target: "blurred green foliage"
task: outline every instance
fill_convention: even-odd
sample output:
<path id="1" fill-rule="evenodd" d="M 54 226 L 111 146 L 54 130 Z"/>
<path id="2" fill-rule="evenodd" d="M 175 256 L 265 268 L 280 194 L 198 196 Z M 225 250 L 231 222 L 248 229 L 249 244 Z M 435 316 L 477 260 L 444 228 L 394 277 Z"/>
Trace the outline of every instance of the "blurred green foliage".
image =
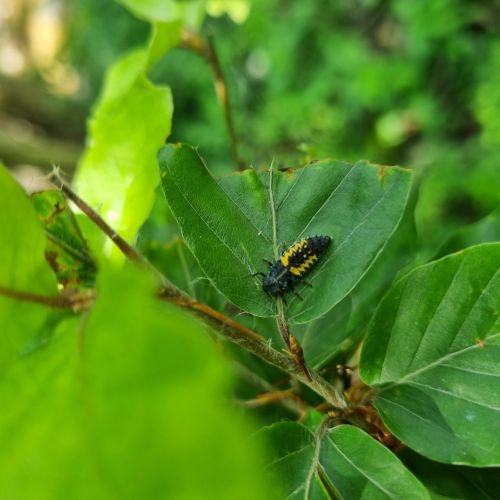
<path id="1" fill-rule="evenodd" d="M 247 163 L 258 167 L 272 162 L 296 165 L 305 159 L 328 156 L 353 161 L 363 157 L 375 162 L 412 167 L 423 174 L 417 217 L 418 230 L 431 254 L 455 227 L 480 219 L 500 203 L 498 180 L 500 173 L 500 116 L 497 112 L 500 96 L 500 43 L 496 40 L 500 23 L 500 5 L 495 1 L 423 0 L 408 2 L 401 0 L 313 1 L 305 2 L 253 0 L 247 21 L 237 25 L 230 17 L 208 18 L 204 25 L 204 34 L 213 34 L 230 89 L 237 128 L 241 141 L 241 153 Z M 232 169 L 230 151 L 222 113 L 213 90 L 210 68 L 198 56 L 183 50 L 171 51 L 153 71 L 152 80 L 172 86 L 175 110 L 172 139 L 197 145 L 212 167 L 221 171 Z M 87 75 L 93 97 L 100 85 L 103 69 L 120 53 L 147 38 L 146 26 L 114 3 L 90 0 L 75 2 L 67 52 Z"/>
<path id="2" fill-rule="evenodd" d="M 390 239 L 385 251 L 334 314 L 296 332 L 310 364 L 332 372 L 337 359 L 344 362 L 364 333 L 366 320 L 398 270 L 411 262 L 418 252 L 420 261 L 482 241 L 498 240 L 500 152 L 500 80 L 500 5 L 492 0 L 418 0 L 338 0 L 334 2 L 277 0 L 124 0 L 113 2 L 98 0 L 65 1 L 69 24 L 60 61 L 77 69 L 82 84 L 76 97 L 94 114 L 88 131 L 88 149 L 80 168 L 80 180 L 96 179 L 78 192 L 132 242 L 140 225 L 138 247 L 177 285 L 210 305 L 275 340 L 276 330 L 224 300 L 179 238 L 180 227 L 189 244 L 186 228 L 175 223 L 164 202 L 152 198 L 158 179 L 155 153 L 170 131 L 172 109 L 168 87 L 172 89 L 173 117 L 171 140 L 195 145 L 216 174 L 234 171 L 223 111 L 216 99 L 210 66 L 195 53 L 177 47 L 152 66 L 161 53 L 177 43 L 180 32 L 156 21 L 170 19 L 162 6 L 210 13 L 201 28 L 204 39 L 212 35 L 228 82 L 241 155 L 250 167 L 276 166 L 277 176 L 290 176 L 286 168 L 324 157 L 402 165 L 414 169 L 416 179 L 402 224 Z M 74 218 L 37 195 L 34 199 L 49 239 L 62 233 L 70 254 L 57 253 L 56 270 L 75 267 L 73 275 L 59 272 L 59 285 L 93 282 L 94 267 L 80 269 L 74 250 L 84 248 L 76 219 L 99 263 L 97 304 L 82 320 L 42 311 L 40 306 L 3 300 L 0 315 L 6 325 L 12 317 L 20 317 L 3 342 L 5 374 L 0 393 L 10 404 L 0 417 L 6 465 L 0 476 L 0 497 L 37 496 L 40 482 L 45 480 L 49 497 L 62 497 L 81 480 L 77 496 L 109 497 L 108 490 L 124 498 L 152 497 L 165 490 L 176 498 L 202 498 L 210 491 L 215 499 L 244 494 L 263 499 L 265 485 L 255 481 L 259 452 L 245 445 L 247 425 L 227 402 L 226 369 L 210 350 L 199 326 L 155 301 L 144 277 L 127 269 L 121 274 L 109 271 L 102 260 L 102 236 L 81 216 Z M 42 257 L 46 242 L 22 191 L 3 173 L 4 225 L 6 247 L 3 286 L 54 294 L 56 285 Z M 243 382 L 245 377 L 263 391 L 283 388 L 282 376 L 244 352 L 235 355 L 241 378 L 237 393 L 251 407 L 262 402 Z M 424 279 L 420 291 L 424 308 L 434 299 L 449 308 L 452 320 L 462 301 L 476 299 L 470 292 L 479 270 L 461 284 L 453 301 L 442 301 Z M 230 222 L 235 207 L 222 211 L 201 181 L 192 192 L 202 212 Z M 294 227 L 303 211 L 294 197 L 286 228 Z M 188 179 L 181 194 L 191 190 L 195 172 L 182 162 L 178 171 Z M 216 252 L 218 269 L 229 266 L 215 243 L 195 256 Z M 237 175 L 212 182 L 217 189 L 245 179 Z M 69 109 L 54 131 L 80 119 Z M 480 442 L 490 442 L 492 425 L 479 425 Z M 474 263 L 483 272 L 489 247 L 483 247 Z M 155 24 L 152 39 L 149 24 L 131 15 L 122 5 Z M 263 420 L 280 419 L 275 410 L 262 410 Z M 293 415 L 303 411 L 292 399 L 285 409 Z M 229 224 L 238 243 L 244 224 Z M 326 219 L 348 221 L 337 208 Z M 481 342 L 463 347 L 475 349 L 486 363 Z M 316 197 L 320 178 L 305 187 Z M 430 340 L 442 341 L 444 328 L 438 328 Z M 407 355 L 409 328 L 401 334 Z M 497 286 L 496 260 L 489 263 Z M 112 67 L 107 86 L 103 93 L 104 75 Z M 352 206 L 341 204 L 353 215 L 360 200 Z M 352 193 L 366 194 L 356 181 Z M 321 403 L 305 391 L 304 401 Z M 24 335 L 27 328 L 39 332 L 34 338 Z M 385 241 L 380 224 L 372 230 Z M 480 463 L 496 465 L 496 455 Z M 416 308 L 407 307 L 411 325 Z M 191 229 L 199 239 L 201 232 L 194 222 Z M 367 245 L 357 244 L 355 249 L 365 253 Z M 496 418 L 496 401 L 488 424 Z M 238 293 L 244 288 L 238 281 L 233 287 Z M 126 204 L 111 211 L 110 203 Z M 26 481 L 34 472 L 39 481 Z M 326 286 L 310 293 L 324 294 Z M 200 482 L 190 481 L 194 470 Z M 434 276 L 443 287 L 442 275 Z M 353 252 L 345 260 L 353 264 Z"/>
<path id="3" fill-rule="evenodd" d="M 98 279 L 99 299 L 91 314 L 83 318 L 74 317 L 60 323 L 53 333 L 49 348 L 36 350 L 18 358 L 16 363 L 0 381 L 0 397 L 5 404 L 0 416 L 0 435 L 2 442 L 0 457 L 0 499 L 138 499 L 171 498 L 180 500 L 277 498 L 268 493 L 266 481 L 254 479 L 261 466 L 260 443 L 250 443 L 247 437 L 251 427 L 227 402 L 230 376 L 227 367 L 199 325 L 182 313 L 156 301 L 150 293 L 150 279 L 135 269 L 128 268 L 120 273 L 105 270 Z"/>

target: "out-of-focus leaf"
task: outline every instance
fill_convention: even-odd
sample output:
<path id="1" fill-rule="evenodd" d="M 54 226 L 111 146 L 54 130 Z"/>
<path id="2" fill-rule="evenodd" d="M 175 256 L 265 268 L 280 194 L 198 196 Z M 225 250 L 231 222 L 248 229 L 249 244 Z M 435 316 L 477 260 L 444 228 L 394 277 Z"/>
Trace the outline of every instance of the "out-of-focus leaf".
<path id="1" fill-rule="evenodd" d="M 500 470 L 496 468 L 476 468 L 460 466 L 453 466 L 434 462 L 406 448 L 400 457 L 403 462 L 427 488 L 432 499 L 475 500 L 491 500 L 497 497 L 500 490 Z"/>
<path id="2" fill-rule="evenodd" d="M 133 240 L 139 228 L 145 220 L 151 209 L 159 179 L 156 167 L 156 152 L 170 133 L 173 108 L 170 88 L 153 86 L 144 74 L 167 51 L 179 42 L 182 25 L 181 20 L 175 19 L 170 22 L 155 22 L 147 49 L 139 50 L 126 55 L 109 70 L 103 92 L 90 123 L 88 147 L 78 167 L 76 178 L 76 184 L 82 197 L 99 211 L 109 224 L 129 241 Z M 113 255 L 120 256 L 116 249 Z M 112 247 L 108 241 L 110 252 Z"/>
<path id="3" fill-rule="evenodd" d="M 172 103 L 170 90 L 165 87 L 154 87 L 141 73 L 144 69 L 146 52 L 140 51 L 126 56 L 113 67 L 108 75 L 104 91 L 90 124 L 90 137 L 87 150 L 78 167 L 76 182 L 79 193 L 88 203 L 97 208 L 100 214 L 127 240 L 131 241 L 148 214 L 153 203 L 155 189 L 159 180 L 155 159 L 157 150 L 169 134 L 172 112 Z"/>
<path id="4" fill-rule="evenodd" d="M 483 243 L 500 241 L 500 208 L 499 208 L 484 218 L 477 222 L 468 226 L 462 228 L 456 231 L 443 246 L 439 251 L 437 256 L 441 257 L 473 245 Z"/>
<path id="5" fill-rule="evenodd" d="M 170 49 L 174 47 L 179 43 L 181 38 L 182 24 L 180 21 L 173 21 L 171 22 L 157 22 L 153 24 L 152 31 L 149 42 L 147 68 L 151 67 Z"/>
<path id="6" fill-rule="evenodd" d="M 342 498 L 347 500 L 368 499 L 409 499 L 422 500 L 429 497 L 421 483 L 411 474 L 394 454 L 358 428 L 346 425 L 340 425 L 328 431 L 322 436 L 313 434 L 310 430 L 298 423 L 284 422 L 262 429 L 258 434 L 268 440 L 271 445 L 271 452 L 266 470 L 271 477 L 283 485 L 283 497 L 297 499 L 321 499 Z"/>
<path id="7" fill-rule="evenodd" d="M 81 232 L 75 217 L 68 205 L 67 201 L 62 192 L 53 190 L 35 193 L 31 196 L 33 205 L 45 229 L 47 240 L 47 245 L 45 253 L 48 262 L 56 273 L 59 282 L 66 286 L 76 286 L 80 285 L 90 287 L 94 285 L 96 270 L 95 264 L 89 253 L 88 246 Z"/>
<path id="8" fill-rule="evenodd" d="M 485 217 L 500 205 L 500 191 L 497 186 L 500 175 L 500 150 L 494 147 L 478 149 L 477 141 L 468 141 L 456 149 L 440 143 L 424 154 L 435 156 L 435 160 L 423 173 L 419 199 L 415 212 L 416 224 L 420 239 L 420 254 L 430 260 L 456 231 Z M 440 167 L 433 168 L 434 164 Z"/>
<path id="9" fill-rule="evenodd" d="M 127 268 L 125 273 L 115 274 L 105 270 L 100 275 L 98 299 L 88 318 L 74 319 L 61 325 L 48 346 L 19 362 L 0 385 L 0 399 L 6 403 L 0 415 L 0 497 L 12 499 L 67 499 L 69 490 L 73 499 L 105 498 L 246 499 L 269 498 L 265 483 L 258 478 L 257 444 L 247 440 L 248 426 L 226 400 L 230 374 L 201 326 L 193 320 L 155 299 L 150 280 L 134 269 Z"/>
<path id="10" fill-rule="evenodd" d="M 116 0 L 120 3 L 125 6 L 136 16 L 150 22 L 173 22 L 182 19 L 189 25 L 195 27 L 199 27 L 204 11 L 205 0 Z"/>
<path id="11" fill-rule="evenodd" d="M 483 78 L 477 88 L 474 105 L 475 114 L 482 127 L 481 130 L 481 140 L 486 144 L 496 146 L 500 145 L 500 119 L 497 112 L 500 101 L 500 95 L 499 86 L 500 80 L 499 76 L 500 64 L 500 45 L 497 40 L 491 46 L 491 54 L 485 66 Z"/>
<path id="12" fill-rule="evenodd" d="M 360 365 L 362 378 L 367 384 L 380 387 L 374 403 L 388 428 L 403 442 L 425 456 L 443 462 L 480 466 L 500 464 L 500 437 L 496 430 L 500 412 L 500 368 L 498 361 L 500 350 L 500 244 L 482 244 L 418 268 L 404 277 L 392 287 L 377 309 L 365 342 Z"/>
<path id="13" fill-rule="evenodd" d="M 180 228 L 174 218 L 163 193 L 160 186 L 156 189 L 155 200 L 151 212 L 139 231 L 136 245 L 141 251 L 145 251 L 150 241 L 156 241 L 162 244 L 168 244 L 179 238 L 181 234 Z"/>
<path id="14" fill-rule="evenodd" d="M 205 272 L 224 295 L 239 307 L 257 316 L 271 316 L 275 310 L 275 302 L 264 293 L 259 279 L 251 278 L 250 274 L 266 269 L 261 259 L 276 260 L 281 245 L 290 245 L 302 237 L 324 234 L 334 238 L 331 247 L 308 276 L 315 287 L 303 290 L 304 301 L 289 297 L 288 313 L 290 321 L 296 323 L 309 321 L 325 313 L 344 298 L 366 272 L 381 251 L 400 220 L 407 200 L 411 173 L 402 169 L 371 165 L 361 161 L 354 165 L 326 160 L 295 170 L 259 173 L 253 170 L 215 180 L 210 174 L 195 150 L 185 145 L 166 145 L 159 153 L 160 168 L 165 195 L 189 245 Z"/>
<path id="15" fill-rule="evenodd" d="M 226 13 L 230 16 L 233 21 L 237 23 L 243 23 L 247 18 L 250 12 L 251 6 L 251 0 L 208 0 L 206 9 L 209 14 L 213 16 L 220 16 Z"/>
<path id="16" fill-rule="evenodd" d="M 44 254 L 46 243 L 44 231 L 28 198 L 21 188 L 6 169 L 0 163 L 0 286 L 18 291 L 35 293 L 48 296 L 55 294 L 57 290 L 55 276 L 46 261 Z M 47 317 L 46 307 L 0 295 L 0 376 L 4 373 L 7 367 L 29 338 L 35 335 Z"/>
<path id="17" fill-rule="evenodd" d="M 165 276 L 177 286 L 194 298 L 219 309 L 223 306 L 224 299 L 221 295 L 214 287 L 202 271 L 198 263 L 185 243 L 180 239 L 176 239 L 168 244 L 161 244 L 155 240 L 151 240 L 141 248 L 142 252 L 155 267 Z"/>

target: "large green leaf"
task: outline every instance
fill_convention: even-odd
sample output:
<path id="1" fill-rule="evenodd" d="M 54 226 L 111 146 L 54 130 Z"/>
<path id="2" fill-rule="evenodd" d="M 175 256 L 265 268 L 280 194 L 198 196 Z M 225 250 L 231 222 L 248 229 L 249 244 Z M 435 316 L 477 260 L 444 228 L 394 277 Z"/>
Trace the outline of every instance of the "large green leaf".
<path id="1" fill-rule="evenodd" d="M 89 253 L 88 245 L 83 237 L 75 217 L 61 191 L 53 190 L 35 193 L 31 197 L 32 203 L 45 229 L 47 239 L 46 258 L 56 273 L 59 282 L 67 286 L 76 286 L 80 285 L 90 287 L 94 285 L 96 270 L 95 264 Z"/>
<path id="2" fill-rule="evenodd" d="M 248 441 L 249 426 L 228 403 L 229 374 L 225 364 L 201 326 L 192 319 L 155 299 L 152 284 L 135 270 L 126 269 L 126 273 L 101 272 L 96 305 L 88 317 L 73 319 L 61 325 L 48 347 L 22 359 L 0 384 L 0 400 L 4 402 L 0 416 L 0 497 L 7 499 L 39 500 L 52 499 L 73 499 L 106 498 L 241 499 L 269 498 L 264 481 L 256 479 L 260 465 L 257 455 L 258 445 Z"/>
<path id="3" fill-rule="evenodd" d="M 357 427 L 341 425 L 316 436 L 308 429 L 300 424 L 291 422 L 283 422 L 261 430 L 259 434 L 269 441 L 272 449 L 266 469 L 271 476 L 283 485 L 283 497 L 294 499 L 326 499 L 341 498 L 346 500 L 373 499 L 410 499 L 421 500 L 429 498 L 424 488 L 419 482 L 390 451 Z"/>
<path id="4" fill-rule="evenodd" d="M 159 180 L 156 164 L 156 152 L 170 133 L 173 108 L 170 88 L 153 86 L 144 74 L 160 56 L 178 42 L 181 26 L 178 22 L 155 24 L 147 49 L 136 51 L 126 55 L 109 70 L 104 89 L 89 126 L 89 137 L 87 149 L 79 164 L 76 177 L 76 185 L 81 196 L 97 210 L 123 236 L 129 241 L 133 240 L 137 231 L 148 215 L 153 203 L 155 190 Z M 109 250 L 119 255 L 108 240 Z"/>
<path id="5" fill-rule="evenodd" d="M 361 161 L 354 165 L 327 160 L 315 163 L 296 170 L 260 172 L 249 170 L 217 180 L 213 178 L 195 150 L 187 146 L 178 144 L 164 146 L 159 154 L 160 171 L 165 195 L 189 245 L 205 272 L 224 295 L 239 307 L 257 316 L 269 316 L 275 313 L 275 301 L 264 294 L 259 279 L 250 277 L 252 273 L 266 269 L 262 259 L 275 260 L 282 245 L 290 245 L 301 237 L 323 234 L 333 237 L 333 244 L 308 278 L 315 288 L 302 290 L 304 301 L 288 296 L 289 306 L 288 313 L 290 321 L 298 323 L 309 321 L 325 313 L 344 298 L 366 272 L 379 254 L 401 218 L 408 195 L 410 176 L 407 170 L 371 165 Z"/>
<path id="6" fill-rule="evenodd" d="M 78 167 L 76 183 L 80 194 L 87 202 L 99 209 L 101 215 L 130 242 L 150 211 L 154 198 L 154 191 L 159 179 L 155 165 L 155 155 L 158 148 L 169 134 L 172 111 L 172 105 L 170 89 L 155 87 L 140 73 L 145 64 L 143 52 L 135 52 L 120 60 L 111 70 L 108 76 L 104 92 L 90 125 L 90 139 L 88 148 Z"/>
<path id="7" fill-rule="evenodd" d="M 366 384 L 380 386 L 375 404 L 387 426 L 398 438 L 423 455 L 438 461 L 474 465 L 500 465 L 500 436 L 497 431 L 500 414 L 500 284 L 500 244 L 482 244 L 418 268 L 396 283 L 384 298 L 373 318 L 361 357 L 361 374 Z"/>
<path id="8" fill-rule="evenodd" d="M 151 22 L 169 22 L 176 21 L 180 19 L 186 19 L 192 27 L 197 27 L 201 23 L 202 15 L 204 11 L 205 0 L 116 0 L 125 6 L 138 17 Z"/>
<path id="9" fill-rule="evenodd" d="M 19 291 L 36 293 L 44 295 L 54 295 L 57 291 L 55 277 L 44 257 L 46 242 L 43 228 L 27 196 L 5 168 L 0 164 L 0 286 Z M 47 308 L 39 305 L 10 298 L 0 295 L 0 374 L 4 373 L 6 367 L 31 336 L 35 335 L 47 317 Z"/>

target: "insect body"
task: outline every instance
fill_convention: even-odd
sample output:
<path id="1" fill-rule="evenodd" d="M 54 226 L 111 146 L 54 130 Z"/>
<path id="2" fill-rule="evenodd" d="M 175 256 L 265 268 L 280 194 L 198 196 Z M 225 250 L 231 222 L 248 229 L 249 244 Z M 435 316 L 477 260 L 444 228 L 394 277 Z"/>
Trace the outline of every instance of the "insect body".
<path id="1" fill-rule="evenodd" d="M 330 236 L 319 235 L 299 240 L 289 248 L 283 252 L 279 259 L 274 263 L 269 263 L 270 266 L 267 274 L 257 273 L 263 275 L 262 288 L 266 293 L 275 297 L 279 296 L 283 296 L 285 292 L 292 291 L 296 283 L 300 281 L 311 269 L 325 251 L 331 242 Z"/>

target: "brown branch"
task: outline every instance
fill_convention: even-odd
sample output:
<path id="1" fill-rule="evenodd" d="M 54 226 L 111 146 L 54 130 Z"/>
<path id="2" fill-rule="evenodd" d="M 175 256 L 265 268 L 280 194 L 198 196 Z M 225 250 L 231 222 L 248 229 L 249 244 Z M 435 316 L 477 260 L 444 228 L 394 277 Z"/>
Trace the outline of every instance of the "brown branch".
<path id="1" fill-rule="evenodd" d="M 58 182 L 60 190 L 65 194 L 65 196 L 69 199 L 95 224 L 100 228 L 103 232 L 121 251 L 129 260 L 141 265 L 146 265 L 146 259 L 130 245 L 115 231 L 107 223 L 104 219 L 100 216 L 63 181 L 59 171 L 56 167 L 53 172 L 49 176 L 49 180 Z"/>
<path id="2" fill-rule="evenodd" d="M 29 292 L 14 290 L 6 287 L 0 286 L 0 295 L 23 301 L 29 302 L 58 309 L 71 309 L 77 311 L 88 309 L 93 304 L 95 297 L 93 292 L 77 292 L 69 294 L 64 294 L 52 296 L 46 296 Z"/>
<path id="3" fill-rule="evenodd" d="M 272 348 L 265 339 L 255 332 L 205 304 L 191 298 L 172 284 L 135 249 L 129 244 L 115 231 L 85 202 L 62 180 L 59 173 L 56 169 L 51 176 L 58 182 L 63 193 L 81 209 L 119 248 L 125 256 L 135 263 L 152 271 L 162 278 L 162 287 L 159 293 L 160 298 L 176 305 L 189 309 L 207 324 L 214 328 L 218 333 L 269 363 L 294 376 L 321 396 L 336 409 L 343 410 L 347 409 L 348 404 L 342 393 L 332 386 L 315 371 L 304 370 L 296 360 Z"/>
<path id="4" fill-rule="evenodd" d="M 250 401 L 245 402 L 244 405 L 254 407 L 269 403 L 277 403 L 298 417 L 302 418 L 306 412 L 307 406 L 303 400 L 290 389 L 283 391 L 277 390 L 275 386 L 255 373 L 243 364 L 231 358 L 231 363 L 238 374 L 249 383 L 266 393 L 259 395 L 255 400 L 255 405 Z M 286 397 L 279 397 L 280 395 Z"/>
<path id="5" fill-rule="evenodd" d="M 227 84 L 223 73 L 212 35 L 208 37 L 208 42 L 204 43 L 203 39 L 197 34 L 185 30 L 182 35 L 182 41 L 183 47 L 192 51 L 200 56 L 210 65 L 213 75 L 215 91 L 219 102 L 223 108 L 226 125 L 230 141 L 231 152 L 235 163 L 239 171 L 244 170 L 245 165 L 238 153 L 238 141 L 233 119 L 229 94 Z"/>
<path id="6" fill-rule="evenodd" d="M 180 291 L 171 283 L 141 254 L 131 245 L 118 234 L 100 215 L 81 198 L 66 184 L 62 178 L 58 168 L 54 168 L 52 173 L 48 176 L 49 179 L 57 182 L 58 186 L 68 199 L 70 199 L 90 220 L 100 228 L 103 232 L 120 250 L 129 260 L 147 269 L 157 276 L 164 287 L 168 286 L 173 294 L 180 295 Z"/>
<path id="7" fill-rule="evenodd" d="M 282 298 L 278 296 L 277 303 L 277 317 L 276 315 L 277 325 L 283 340 L 288 349 L 288 353 L 295 361 L 309 381 L 311 378 L 311 372 L 305 360 L 302 348 L 296 338 L 292 335 L 285 315 Z"/>

